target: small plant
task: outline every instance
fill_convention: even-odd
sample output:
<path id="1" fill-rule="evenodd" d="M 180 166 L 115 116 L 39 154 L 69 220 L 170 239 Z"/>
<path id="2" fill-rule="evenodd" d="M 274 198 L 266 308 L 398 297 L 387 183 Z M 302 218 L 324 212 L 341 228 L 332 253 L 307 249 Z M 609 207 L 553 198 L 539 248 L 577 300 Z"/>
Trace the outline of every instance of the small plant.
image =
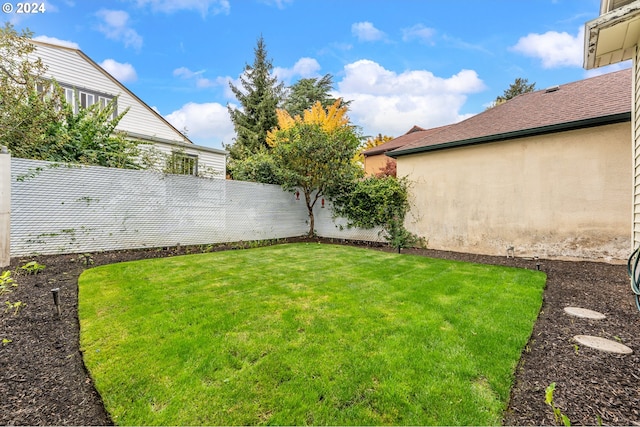
<path id="1" fill-rule="evenodd" d="M 561 421 L 564 426 L 571 426 L 570 419 L 564 414 L 563 414 L 559 408 L 555 406 L 554 401 L 553 395 L 556 387 L 556 383 L 552 382 L 545 390 L 545 403 L 549 405 L 553 410 L 555 421 L 557 425 Z"/>
<path id="2" fill-rule="evenodd" d="M 213 251 L 215 247 L 213 244 L 210 244 L 206 245 L 201 245 L 200 248 L 202 253 L 208 253 Z"/>
<path id="3" fill-rule="evenodd" d="M 3 338 L 1 342 L 2 342 L 2 346 L 5 346 L 12 342 L 12 340 L 11 339 Z"/>
<path id="4" fill-rule="evenodd" d="M 86 266 L 93 265 L 94 263 L 94 261 L 91 254 L 90 253 L 86 253 L 79 256 L 79 261 Z"/>
<path id="5" fill-rule="evenodd" d="M 27 305 L 26 304 L 20 301 L 14 302 L 16 303 L 12 303 L 9 301 L 4 302 L 7 307 L 6 307 L 4 312 L 6 313 L 10 311 L 10 310 L 14 310 L 13 314 L 14 316 L 18 314 L 19 310 L 25 307 Z"/>
<path id="6" fill-rule="evenodd" d="M 18 286 L 10 276 L 11 276 L 11 272 L 9 271 L 4 271 L 0 276 L 0 295 L 3 295 L 11 292 L 11 287 L 16 287 Z"/>
<path id="7" fill-rule="evenodd" d="M 403 221 L 400 217 L 395 216 L 389 220 L 389 221 L 385 228 L 386 233 L 384 237 L 390 245 L 398 250 L 398 254 L 404 248 L 411 247 L 415 245 L 422 247 L 426 246 L 424 238 L 421 238 L 407 230 L 404 226 Z"/>
<path id="8" fill-rule="evenodd" d="M 41 264 L 40 264 L 36 261 L 32 261 L 27 263 L 20 267 L 20 269 L 24 271 L 29 275 L 38 273 L 46 267 L 45 265 Z"/>

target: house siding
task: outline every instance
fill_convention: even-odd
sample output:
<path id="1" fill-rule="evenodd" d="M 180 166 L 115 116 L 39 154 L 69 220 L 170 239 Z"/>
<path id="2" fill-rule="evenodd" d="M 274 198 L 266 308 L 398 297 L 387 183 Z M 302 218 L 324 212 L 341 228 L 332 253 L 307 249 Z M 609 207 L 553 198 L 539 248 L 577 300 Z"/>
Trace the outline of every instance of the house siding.
<path id="1" fill-rule="evenodd" d="M 640 50 L 636 44 L 635 57 L 633 63 L 633 78 L 632 91 L 633 97 L 632 101 L 633 105 L 632 116 L 632 143 L 633 175 L 633 206 L 632 229 L 632 250 L 636 248 L 640 245 Z"/>
<path id="2" fill-rule="evenodd" d="M 39 56 L 48 69 L 45 75 L 48 78 L 55 78 L 59 83 L 79 88 L 83 88 L 111 95 L 118 96 L 118 112 L 120 113 L 129 108 L 128 112 L 119 123 L 117 129 L 170 140 L 184 142 L 184 138 L 181 134 L 170 127 L 138 101 L 84 58 L 78 51 L 37 44 L 35 55 Z"/>
<path id="3" fill-rule="evenodd" d="M 222 155 L 203 150 L 199 150 L 185 145 L 176 146 L 168 143 L 157 142 L 152 146 L 165 155 L 170 155 L 176 151 L 183 150 L 185 154 L 192 155 L 196 155 L 198 158 L 199 171 L 198 175 L 208 177 L 221 178 L 225 178 L 226 172 L 226 157 Z M 143 144 L 142 149 L 147 148 Z M 164 165 L 156 165 L 161 168 Z"/>
<path id="4" fill-rule="evenodd" d="M 34 43 L 36 47 L 34 57 L 39 57 L 48 69 L 44 77 L 54 79 L 62 85 L 118 97 L 118 113 L 123 113 L 128 107 L 128 111 L 121 119 L 116 129 L 127 132 L 132 139 L 140 140 L 146 143 L 152 142 L 156 148 L 165 153 L 169 154 L 177 149 L 184 149 L 186 153 L 198 155 L 199 169 L 206 172 L 201 175 L 225 179 L 226 154 L 221 150 L 215 152 L 191 143 L 188 139 L 152 110 L 143 102 L 122 87 L 119 82 L 101 71 L 99 67 L 78 50 L 39 43 Z M 172 143 L 178 144 L 172 147 Z"/>
<path id="5" fill-rule="evenodd" d="M 628 255 L 630 238 L 628 221 L 632 197 L 629 141 L 631 134 L 629 122 L 617 124 L 423 153 L 398 157 L 398 176 L 407 176 L 411 183 L 413 206 L 405 224 L 409 230 L 427 239 L 430 248 L 491 255 L 505 255 L 507 248 L 514 246 L 516 256 L 534 256 L 563 259 L 576 258 L 595 260 L 624 260 Z"/>

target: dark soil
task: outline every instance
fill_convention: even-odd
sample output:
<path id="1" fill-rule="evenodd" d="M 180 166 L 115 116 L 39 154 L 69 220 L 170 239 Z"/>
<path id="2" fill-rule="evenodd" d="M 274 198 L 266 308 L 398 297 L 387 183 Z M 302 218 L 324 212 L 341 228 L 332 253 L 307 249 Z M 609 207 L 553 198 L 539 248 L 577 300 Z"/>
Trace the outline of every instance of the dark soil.
<path id="1" fill-rule="evenodd" d="M 548 276 L 543 306 L 529 342 L 518 365 L 509 408 L 505 414 L 504 423 L 510 425 L 557 425 L 551 407 L 545 404 L 545 389 L 553 382 L 557 383 L 553 403 L 576 425 L 640 425 L 640 313 L 636 310 L 626 274 L 626 266 L 601 263 L 539 260 L 540 267 Z M 122 261 L 218 250 L 238 249 L 240 245 L 205 246 L 94 253 L 87 257 L 76 255 L 62 255 L 12 259 L 10 267 L 19 286 L 0 298 L 0 303 L 21 301 L 27 305 L 16 314 L 0 312 L 0 340 L 12 340 L 0 345 L 0 425 L 108 425 L 112 423 L 84 366 L 79 345 L 79 326 L 77 314 L 77 278 L 85 268 Z M 427 256 L 536 269 L 536 261 L 519 258 L 494 257 L 428 250 L 412 250 L 404 251 Z M 622 356 L 576 345 L 572 337 L 579 334 L 594 335 L 622 342 L 634 350 L 634 354 Z M 562 311 L 567 305 L 592 309 L 605 314 L 608 318 L 599 321 L 570 317 Z M 28 275 L 18 268 L 33 259 L 47 267 L 38 274 Z M 52 288 L 59 288 L 62 313 L 58 318 L 53 303 Z M 377 250 L 392 250 L 376 246 Z"/>

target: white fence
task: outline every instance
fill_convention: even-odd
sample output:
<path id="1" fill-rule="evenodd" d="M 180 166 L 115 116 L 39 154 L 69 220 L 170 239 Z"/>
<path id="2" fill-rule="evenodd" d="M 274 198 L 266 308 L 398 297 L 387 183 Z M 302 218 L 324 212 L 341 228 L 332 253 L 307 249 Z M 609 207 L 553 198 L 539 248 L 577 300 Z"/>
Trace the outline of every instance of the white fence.
<path id="1" fill-rule="evenodd" d="M 74 253 L 126 249 L 272 239 L 305 235 L 309 228 L 306 208 L 301 196 L 297 201 L 294 194 L 285 192 L 278 186 L 176 175 L 166 175 L 154 172 L 94 167 L 73 167 L 53 163 L 21 159 L 11 159 L 11 256 L 39 254 Z M 330 206 L 324 209 L 319 206 L 314 210 L 317 234 L 323 237 L 376 241 L 380 239 L 376 230 L 341 229 L 338 224 L 345 224 L 344 220 L 333 221 Z"/>
<path id="2" fill-rule="evenodd" d="M 11 169 L 10 156 L 5 146 L 0 146 L 0 267 L 8 266 L 10 263 L 10 214 L 11 200 L 10 171 Z"/>

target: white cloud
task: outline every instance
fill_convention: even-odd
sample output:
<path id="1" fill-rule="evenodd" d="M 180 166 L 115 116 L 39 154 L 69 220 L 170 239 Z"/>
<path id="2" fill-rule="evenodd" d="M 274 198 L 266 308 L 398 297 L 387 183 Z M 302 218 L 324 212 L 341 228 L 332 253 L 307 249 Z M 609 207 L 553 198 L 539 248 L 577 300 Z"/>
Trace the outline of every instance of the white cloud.
<path id="1" fill-rule="evenodd" d="M 120 63 L 112 59 L 106 59 L 99 64 L 103 68 L 110 74 L 114 77 L 121 82 L 133 82 L 137 80 L 137 74 L 134 68 L 131 64 L 127 63 Z"/>
<path id="2" fill-rule="evenodd" d="M 294 77 L 298 76 L 302 78 L 318 77 L 318 71 L 322 68 L 316 59 L 305 57 L 297 61 L 292 68 L 274 67 L 273 74 L 278 77 L 278 79 L 288 82 Z"/>
<path id="3" fill-rule="evenodd" d="M 132 47 L 138 50 L 142 47 L 143 39 L 133 28 L 129 27 L 129 15 L 126 11 L 102 9 L 95 14 L 104 21 L 98 25 L 98 30 L 101 32 L 108 38 L 114 40 L 124 42 L 125 47 Z"/>
<path id="4" fill-rule="evenodd" d="M 292 0 L 261 0 L 259 1 L 263 3 L 270 6 L 275 6 L 279 9 L 284 9 L 288 3 L 292 3 L 294 1 Z"/>
<path id="5" fill-rule="evenodd" d="M 173 75 L 176 76 L 186 79 L 192 78 L 204 72 L 204 70 L 203 70 L 196 72 L 192 71 L 189 69 L 185 67 L 179 67 L 173 71 Z"/>
<path id="6" fill-rule="evenodd" d="M 479 92 L 485 89 L 485 85 L 474 70 L 463 70 L 448 78 L 437 77 L 427 70 L 410 70 L 399 74 L 389 70 L 370 60 L 361 60 L 344 66 L 344 79 L 337 83 L 338 91 L 333 95 L 342 97 L 347 100 L 353 100 L 350 107 L 350 117 L 354 123 L 360 125 L 366 135 L 374 135 L 380 133 L 393 136 L 400 136 L 416 124 L 423 127 L 433 127 L 456 122 L 468 117 L 459 113 L 469 94 Z"/>
<path id="7" fill-rule="evenodd" d="M 35 37 L 34 36 L 33 40 L 39 41 L 51 44 L 67 47 L 75 49 L 79 49 L 79 45 L 76 43 L 71 41 L 63 40 L 54 37 L 50 37 L 43 35 Z"/>
<path id="8" fill-rule="evenodd" d="M 373 41 L 382 40 L 386 38 L 386 34 L 380 30 L 374 27 L 371 22 L 364 21 L 352 24 L 351 30 L 353 35 L 357 37 L 359 41 Z"/>
<path id="9" fill-rule="evenodd" d="M 402 29 L 403 36 L 402 38 L 404 42 L 415 40 L 425 43 L 433 44 L 433 37 L 435 34 L 435 29 L 426 27 L 422 24 L 418 24 L 408 28 Z"/>
<path id="10" fill-rule="evenodd" d="M 179 67 L 173 71 L 173 75 L 185 79 L 190 80 L 194 80 L 197 88 L 207 88 L 217 86 L 222 86 L 229 80 L 226 78 L 219 77 L 213 80 L 206 78 L 202 76 L 207 70 L 193 71 L 185 67 Z"/>
<path id="11" fill-rule="evenodd" d="M 137 5 L 141 7 L 149 5 L 152 10 L 169 14 L 182 10 L 189 10 L 198 11 L 203 17 L 209 14 L 229 14 L 230 10 L 230 4 L 228 0 L 136 0 Z"/>
<path id="12" fill-rule="evenodd" d="M 576 36 L 563 32 L 550 31 L 543 34 L 532 33 L 520 38 L 516 45 L 511 48 L 511 50 L 531 57 L 538 58 L 542 61 L 543 68 L 575 67 L 581 67 L 583 62 L 584 29 L 580 28 Z"/>
<path id="13" fill-rule="evenodd" d="M 221 143 L 230 144 L 235 136 L 233 125 L 230 119 L 227 107 L 217 103 L 193 103 L 191 102 L 184 105 L 179 109 L 165 116 L 165 119 L 171 123 L 176 129 L 187 129 L 187 134 L 190 140 L 197 144 L 218 148 L 222 147 Z"/>

